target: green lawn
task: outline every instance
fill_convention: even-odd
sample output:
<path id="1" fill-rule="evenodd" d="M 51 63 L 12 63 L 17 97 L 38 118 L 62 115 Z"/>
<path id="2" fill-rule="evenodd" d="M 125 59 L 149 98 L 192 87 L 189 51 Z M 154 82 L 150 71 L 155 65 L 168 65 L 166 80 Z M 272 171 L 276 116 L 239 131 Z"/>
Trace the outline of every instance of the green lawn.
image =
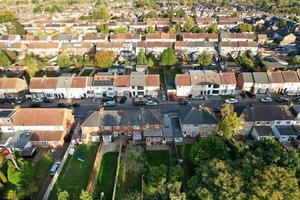
<path id="1" fill-rule="evenodd" d="M 94 192 L 94 199 L 100 199 L 100 195 L 102 191 L 103 193 L 104 191 L 105 199 L 112 199 L 112 195 L 113 191 L 114 183 L 116 172 L 117 165 L 118 153 L 116 152 L 110 152 L 105 154 L 104 153 L 102 160 L 97 180 L 97 183 Z"/>
<path id="2" fill-rule="evenodd" d="M 235 98 L 235 96 L 231 95 L 221 95 L 221 98 L 224 100 L 232 98 Z"/>
<path id="3" fill-rule="evenodd" d="M 169 151 L 167 150 L 157 150 L 153 151 L 146 151 L 146 157 L 147 163 L 151 166 L 158 166 L 162 164 L 169 166 L 170 164 L 170 160 Z"/>
<path id="4" fill-rule="evenodd" d="M 163 86 L 165 83 L 164 74 L 163 73 L 163 69 L 155 69 L 152 68 L 148 69 L 148 74 L 159 74 L 160 76 L 160 82 Z"/>
<path id="5" fill-rule="evenodd" d="M 89 177 L 94 161 L 98 146 L 99 145 L 80 145 L 76 150 L 73 155 L 68 157 L 66 162 L 60 175 L 51 192 L 49 199 L 57 200 L 57 191 L 62 190 L 67 190 L 70 196 L 70 199 L 74 200 L 79 199 L 79 196 L 82 189 L 86 189 Z M 84 162 L 78 160 L 77 158 L 80 158 L 84 160 Z"/>
<path id="6" fill-rule="evenodd" d="M 85 69 L 80 76 L 90 76 L 93 71 L 93 69 Z"/>

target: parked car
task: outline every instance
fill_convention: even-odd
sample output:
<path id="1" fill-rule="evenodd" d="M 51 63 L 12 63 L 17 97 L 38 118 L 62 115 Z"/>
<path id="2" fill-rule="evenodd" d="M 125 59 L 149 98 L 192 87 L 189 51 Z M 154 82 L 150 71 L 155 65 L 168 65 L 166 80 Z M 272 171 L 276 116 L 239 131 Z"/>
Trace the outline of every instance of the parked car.
<path id="1" fill-rule="evenodd" d="M 198 95 L 200 96 L 192 96 L 192 99 L 197 100 L 205 100 L 205 97 L 202 95 Z"/>
<path id="2" fill-rule="evenodd" d="M 240 94 L 240 95 L 242 98 L 246 98 L 246 92 L 244 91 L 243 90 Z"/>
<path id="3" fill-rule="evenodd" d="M 117 103 L 122 104 L 124 104 L 125 103 L 127 98 L 124 96 L 120 97 L 117 98 Z"/>
<path id="4" fill-rule="evenodd" d="M 57 170 L 61 163 L 59 162 L 55 162 L 52 166 L 50 170 L 50 176 L 54 176 Z"/>
<path id="5" fill-rule="evenodd" d="M 37 108 L 41 107 L 41 104 L 36 102 L 33 103 L 29 105 L 31 106 L 29 107 L 33 108 Z"/>
<path id="6" fill-rule="evenodd" d="M 300 97 L 295 97 L 292 99 L 294 103 L 295 101 L 296 103 L 300 102 Z"/>
<path id="7" fill-rule="evenodd" d="M 36 103 L 40 103 L 44 101 L 43 100 L 42 98 L 34 98 L 33 97 L 32 102 Z"/>
<path id="8" fill-rule="evenodd" d="M 288 102 L 289 100 L 289 98 L 285 97 L 279 97 L 274 100 L 277 102 Z"/>
<path id="9" fill-rule="evenodd" d="M 166 95 L 164 94 L 161 95 L 161 100 L 164 101 L 166 101 Z"/>
<path id="10" fill-rule="evenodd" d="M 233 104 L 238 102 L 238 100 L 234 98 L 229 98 L 231 99 L 225 99 L 225 103 Z"/>
<path id="11" fill-rule="evenodd" d="M 11 104 L 13 101 L 11 99 L 5 98 L 4 99 L 0 99 L 0 103 L 2 104 L 7 103 Z"/>
<path id="12" fill-rule="evenodd" d="M 157 102 L 152 100 L 148 100 L 146 103 L 146 105 L 151 106 L 155 106 L 159 104 Z"/>
<path id="13" fill-rule="evenodd" d="M 176 101 L 176 95 L 174 94 L 170 94 L 169 97 L 170 100 L 172 101 Z"/>
<path id="14" fill-rule="evenodd" d="M 146 101 L 137 101 L 133 102 L 134 106 L 145 106 L 146 105 Z"/>
<path id="15" fill-rule="evenodd" d="M 178 100 L 179 105 L 188 105 L 190 102 L 186 99 L 182 98 Z"/>
<path id="16" fill-rule="evenodd" d="M 78 103 L 73 103 L 71 106 L 75 108 L 80 107 L 80 104 Z"/>
<path id="17" fill-rule="evenodd" d="M 260 101 L 263 103 L 268 103 L 272 102 L 272 98 L 268 97 L 263 97 L 265 98 L 261 98 Z"/>
<path id="18" fill-rule="evenodd" d="M 72 107 L 68 104 L 62 103 L 58 103 L 57 106 L 59 108 L 69 108 Z"/>
<path id="19" fill-rule="evenodd" d="M 45 98 L 47 97 L 43 98 L 43 103 L 53 103 L 54 100 L 53 99 Z"/>
<path id="20" fill-rule="evenodd" d="M 253 93 L 248 91 L 245 92 L 249 98 L 255 98 L 257 96 Z"/>
<path id="21" fill-rule="evenodd" d="M 22 97 L 17 97 L 15 100 L 16 103 L 19 104 L 23 104 L 21 103 L 25 102 L 26 99 L 25 96 L 20 96 Z"/>
<path id="22" fill-rule="evenodd" d="M 116 102 L 114 101 L 106 101 L 108 102 L 104 102 L 103 107 L 112 107 L 116 106 Z"/>
<path id="23" fill-rule="evenodd" d="M 105 97 L 100 100 L 103 102 L 114 101 L 114 98 L 112 97 Z"/>

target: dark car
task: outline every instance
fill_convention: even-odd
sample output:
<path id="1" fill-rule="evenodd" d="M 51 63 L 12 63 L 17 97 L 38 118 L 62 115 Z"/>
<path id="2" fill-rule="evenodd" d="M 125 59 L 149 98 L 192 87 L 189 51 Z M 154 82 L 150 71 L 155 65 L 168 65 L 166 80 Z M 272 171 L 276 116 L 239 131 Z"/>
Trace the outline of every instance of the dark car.
<path id="1" fill-rule="evenodd" d="M 190 102 L 188 100 L 184 99 L 179 99 L 178 101 L 179 105 L 188 105 Z"/>
<path id="2" fill-rule="evenodd" d="M 54 100 L 52 99 L 47 98 L 43 98 L 43 103 L 53 103 Z"/>
<path id="3" fill-rule="evenodd" d="M 20 96 L 22 97 L 17 97 L 15 100 L 16 103 L 19 104 L 23 104 L 21 103 L 25 102 L 26 99 L 25 96 Z"/>
<path id="4" fill-rule="evenodd" d="M 242 91 L 240 94 L 240 95 L 242 98 L 246 98 L 246 94 L 245 91 Z"/>
<path id="5" fill-rule="evenodd" d="M 5 99 L 0 99 L 0 103 L 2 104 L 7 103 L 11 104 L 13 101 L 11 99 L 3 98 Z"/>
<path id="6" fill-rule="evenodd" d="M 33 108 L 37 108 L 41 107 L 41 104 L 39 103 L 35 103 L 37 102 L 30 104 L 30 107 Z"/>
<path id="7" fill-rule="evenodd" d="M 215 109 L 214 107 L 214 112 L 216 113 L 220 113 L 221 112 L 221 108 L 220 107 L 216 107 Z"/>
<path id="8" fill-rule="evenodd" d="M 103 102 L 114 101 L 114 98 L 112 97 L 105 97 L 100 100 Z"/>
<path id="9" fill-rule="evenodd" d="M 300 101 L 300 97 L 295 97 L 291 100 L 293 100 L 293 102 L 299 103 Z"/>
<path id="10" fill-rule="evenodd" d="M 146 102 L 144 101 L 137 101 L 133 103 L 135 107 L 136 106 L 145 106 L 146 104 Z"/>
<path id="11" fill-rule="evenodd" d="M 70 105 L 63 103 L 58 103 L 57 106 L 59 108 L 70 108 Z"/>
<path id="12" fill-rule="evenodd" d="M 124 104 L 126 101 L 126 97 L 124 96 L 120 97 L 117 98 L 117 103 L 122 104 Z"/>
<path id="13" fill-rule="evenodd" d="M 75 108 L 80 107 L 80 104 L 78 103 L 73 103 L 71 106 Z"/>
<path id="14" fill-rule="evenodd" d="M 284 97 L 279 97 L 274 100 L 277 102 L 287 102 L 290 100 L 288 98 Z"/>
<path id="15" fill-rule="evenodd" d="M 246 91 L 247 96 L 250 98 L 255 98 L 257 96 L 253 93 L 248 91 Z"/>

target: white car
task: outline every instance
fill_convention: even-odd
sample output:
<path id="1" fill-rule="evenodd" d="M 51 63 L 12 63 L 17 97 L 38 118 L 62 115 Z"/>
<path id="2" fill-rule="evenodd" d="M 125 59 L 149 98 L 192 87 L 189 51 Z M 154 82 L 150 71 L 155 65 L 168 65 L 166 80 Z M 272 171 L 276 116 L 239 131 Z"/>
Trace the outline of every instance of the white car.
<path id="1" fill-rule="evenodd" d="M 104 107 L 112 107 L 116 106 L 116 102 L 114 101 L 108 101 L 104 103 L 103 106 Z"/>
<path id="2" fill-rule="evenodd" d="M 238 102 L 238 100 L 234 98 L 229 98 L 231 99 L 225 99 L 225 103 L 233 104 Z"/>
<path id="3" fill-rule="evenodd" d="M 34 98 L 31 100 L 35 103 L 39 103 L 43 102 L 43 99 L 41 98 Z"/>
<path id="4" fill-rule="evenodd" d="M 55 162 L 52 166 L 50 170 L 50 176 L 54 176 L 58 168 L 61 163 L 62 162 Z"/>
<path id="5" fill-rule="evenodd" d="M 148 100 L 146 103 L 146 105 L 153 106 L 155 106 L 159 104 L 157 102 L 152 100 Z"/>
<path id="6" fill-rule="evenodd" d="M 272 98 L 268 97 L 263 97 L 265 98 L 261 98 L 260 101 L 263 103 L 268 103 L 272 102 Z"/>

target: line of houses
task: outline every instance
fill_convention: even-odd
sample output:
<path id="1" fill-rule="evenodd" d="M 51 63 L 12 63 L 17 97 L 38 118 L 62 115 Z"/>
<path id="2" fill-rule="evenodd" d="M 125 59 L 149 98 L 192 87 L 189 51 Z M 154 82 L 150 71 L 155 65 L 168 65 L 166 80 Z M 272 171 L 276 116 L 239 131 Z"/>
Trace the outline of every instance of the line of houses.
<path id="1" fill-rule="evenodd" d="M 120 75 L 98 74 L 92 77 L 84 76 L 72 76 L 50 77 L 32 77 L 28 86 L 26 81 L 20 78 L 0 78 L 0 98 L 10 98 L 10 99 L 28 95 L 32 98 L 42 98 L 46 97 L 51 99 L 58 98 L 76 99 L 93 97 L 97 98 L 101 98 L 119 96 L 141 97 L 148 96 L 157 97 L 160 89 L 160 78 L 158 74 L 145 74 L 142 72 L 133 72 L 129 75 Z"/>
<path id="2" fill-rule="evenodd" d="M 202 95 L 223 95 L 236 94 L 239 90 L 247 91 L 255 93 L 263 94 L 269 92 L 275 92 L 280 93 L 293 92 L 295 93 L 300 91 L 300 75 L 299 71 L 288 71 L 266 72 L 243 72 L 237 75 L 231 72 L 220 72 L 220 73 L 210 70 L 191 70 L 185 74 L 177 74 L 175 79 L 176 91 L 176 95 L 185 97 L 188 96 L 192 96 L 194 97 Z"/>
<path id="3" fill-rule="evenodd" d="M 60 34 L 52 36 L 36 36 L 28 35 L 22 38 L 18 35 L 4 35 L 0 37 L 0 48 L 15 51 L 21 53 L 30 53 L 41 56 L 56 55 L 62 52 L 68 54 L 83 54 L 88 52 L 92 48 L 96 48 L 96 50 L 107 50 L 112 51 L 118 54 L 125 52 L 135 55 L 142 49 L 148 53 L 160 54 L 165 48 L 173 48 L 180 53 L 200 53 L 204 51 L 208 51 L 213 52 L 220 51 L 222 55 L 227 55 L 228 53 L 243 52 L 249 49 L 255 54 L 258 52 L 258 36 L 251 33 L 221 33 L 220 35 L 212 33 L 185 33 L 181 34 L 157 33 L 143 35 L 127 33 L 125 34 L 113 34 L 109 35 L 101 34 L 87 34 L 83 35 L 75 34 Z"/>

